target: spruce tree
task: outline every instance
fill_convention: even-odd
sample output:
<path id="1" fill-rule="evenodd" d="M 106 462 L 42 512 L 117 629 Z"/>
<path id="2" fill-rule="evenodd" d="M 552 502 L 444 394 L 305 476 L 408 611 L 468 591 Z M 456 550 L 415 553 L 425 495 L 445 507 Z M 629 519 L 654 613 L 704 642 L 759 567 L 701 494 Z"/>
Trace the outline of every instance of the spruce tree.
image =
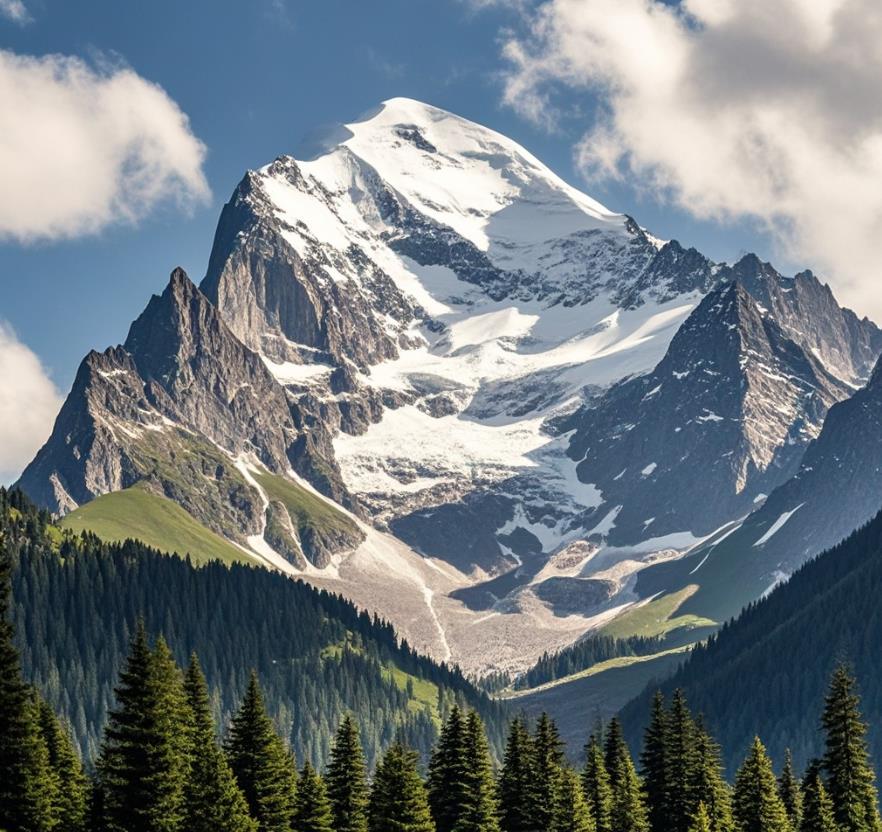
<path id="1" fill-rule="evenodd" d="M 666 831 L 671 832 L 688 832 L 697 808 L 697 804 L 694 788 L 697 760 L 695 737 L 695 725 L 682 691 L 678 689 L 674 692 L 668 718 L 668 741 L 666 759 L 667 770 L 666 787 Z"/>
<path id="2" fill-rule="evenodd" d="M 579 776 L 567 767 L 560 772 L 558 787 L 555 797 L 554 812 L 550 832 L 596 832 L 596 828 L 589 809 L 584 797 Z"/>
<path id="3" fill-rule="evenodd" d="M 159 638 L 153 651 L 149 648 L 143 624 L 139 624 L 115 693 L 117 705 L 110 715 L 98 768 L 101 792 L 104 828 L 109 832 L 178 832 L 183 818 L 183 787 L 189 772 L 188 746 L 189 742 L 188 720 L 181 676 L 163 639 Z"/>
<path id="4" fill-rule="evenodd" d="M 750 753 L 737 773 L 734 798 L 734 814 L 740 832 L 791 832 L 790 825 L 784 805 L 778 793 L 778 789 L 771 762 L 762 743 L 757 736 L 754 740 Z"/>
<path id="5" fill-rule="evenodd" d="M 346 715 L 340 724 L 331 753 L 331 758 L 326 777 L 327 792 L 331 803 L 336 832 L 366 832 L 369 794 L 366 772 L 366 766 L 357 726 L 351 715 Z"/>
<path id="6" fill-rule="evenodd" d="M 876 832 L 880 827 L 874 772 L 870 764 L 865 740 L 866 728 L 861 717 L 854 679 L 846 667 L 841 664 L 833 673 L 823 712 L 822 724 L 826 734 L 826 747 L 823 763 L 829 795 L 834 807 L 835 818 L 842 832 Z"/>
<path id="7" fill-rule="evenodd" d="M 837 832 L 838 828 L 835 821 L 833 805 L 828 794 L 821 776 L 821 761 L 813 761 L 807 769 L 802 786 L 802 804 L 801 821 L 797 832 Z"/>
<path id="8" fill-rule="evenodd" d="M 666 816 L 668 733 L 668 719 L 662 693 L 658 690 L 653 698 L 649 723 L 645 732 L 643 748 L 640 758 L 642 776 L 649 823 L 653 832 L 663 832 L 666 828 Z"/>
<path id="9" fill-rule="evenodd" d="M 597 832 L 613 832 L 612 823 L 612 814 L 613 796 L 609 775 L 606 769 L 603 752 L 598 738 L 599 733 L 590 735 L 585 751 L 586 762 L 582 774 L 583 793 Z"/>
<path id="10" fill-rule="evenodd" d="M 441 730 L 439 738 L 431 755 L 429 766 L 427 786 L 430 807 L 437 832 L 452 832 L 464 810 L 466 802 L 466 766 L 465 753 L 466 743 L 465 722 L 458 706 L 454 705 Z"/>
<path id="11" fill-rule="evenodd" d="M 465 781 L 466 801 L 462 812 L 454 828 L 454 832 L 500 832 L 498 808 L 492 762 L 483 724 L 478 714 L 474 711 L 469 713 L 466 721 L 465 758 Z"/>
<path id="12" fill-rule="evenodd" d="M 801 791 L 800 784 L 794 772 L 791 752 L 788 748 L 785 753 L 785 761 L 778 779 L 779 793 L 786 810 L 792 829 L 798 830 L 800 826 L 802 808 Z"/>
<path id="13" fill-rule="evenodd" d="M 38 702 L 40 728 L 48 753 L 48 763 L 56 781 L 54 792 L 54 817 L 59 829 L 65 832 L 84 832 L 86 821 L 88 790 L 88 782 L 78 755 L 74 748 L 69 731 L 63 728 L 53 711 L 43 700 Z"/>
<path id="14" fill-rule="evenodd" d="M 720 749 L 718 745 L 701 724 L 695 724 L 695 770 L 691 786 L 692 796 L 696 804 L 696 814 L 698 802 L 703 805 L 712 832 L 731 832 L 734 828 L 730 788 L 724 780 Z"/>
<path id="15" fill-rule="evenodd" d="M 696 812 L 689 827 L 689 832 L 713 832 L 713 828 L 710 815 L 704 803 L 700 801 Z"/>
<path id="16" fill-rule="evenodd" d="M 533 821 L 537 829 L 548 829 L 552 823 L 557 792 L 564 758 L 563 745 L 555 723 L 546 713 L 542 713 L 537 723 L 533 744 L 535 767 L 535 791 Z"/>
<path id="17" fill-rule="evenodd" d="M 616 832 L 647 832 L 649 826 L 640 783 L 628 748 L 625 742 L 618 719 L 614 717 L 609 724 L 605 747 L 604 764 L 610 779 L 612 792 L 611 821 L 612 829 Z"/>
<path id="18" fill-rule="evenodd" d="M 500 825 L 503 832 L 532 832 L 537 828 L 534 821 L 536 799 L 535 762 L 533 743 L 528 731 L 522 720 L 516 718 L 510 725 L 499 782 Z"/>
<path id="19" fill-rule="evenodd" d="M 290 832 L 295 809 L 296 773 L 293 761 L 267 713 L 256 673 L 252 672 L 241 706 L 233 719 L 225 747 L 230 766 L 245 797 L 251 816 L 257 820 L 260 832 Z"/>
<path id="20" fill-rule="evenodd" d="M 226 758 L 217 741 L 215 726 L 210 709 L 208 689 L 195 653 L 191 658 L 185 679 L 185 689 L 190 721 L 190 773 L 184 788 L 184 829 L 188 832 L 256 832 L 258 823 L 249 816 L 247 803 Z"/>
<path id="21" fill-rule="evenodd" d="M 9 832 L 48 832 L 56 824 L 55 797 L 56 780 L 49 764 L 49 753 L 40 730 L 38 707 L 22 678 L 18 654 L 13 642 L 13 628 L 9 618 L 11 563 L 5 548 L 0 545 L 0 828 Z"/>
<path id="22" fill-rule="evenodd" d="M 435 826 L 431 816 L 426 789 L 418 770 L 418 758 L 416 752 L 404 747 L 402 743 L 396 741 L 386 752 L 376 770 L 371 790 L 369 809 L 369 832 L 435 832 Z"/>
<path id="23" fill-rule="evenodd" d="M 297 832 L 335 832 L 331 805 L 322 779 L 307 761 L 304 765 L 300 774 L 297 785 L 296 806 L 293 828 Z"/>

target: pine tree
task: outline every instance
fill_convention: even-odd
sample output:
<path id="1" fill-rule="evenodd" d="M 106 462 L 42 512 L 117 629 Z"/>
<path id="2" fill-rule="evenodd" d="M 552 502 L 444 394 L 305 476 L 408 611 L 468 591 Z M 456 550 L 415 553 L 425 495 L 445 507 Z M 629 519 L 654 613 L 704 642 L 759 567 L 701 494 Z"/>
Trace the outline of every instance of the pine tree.
<path id="1" fill-rule="evenodd" d="M 695 725 L 682 691 L 675 690 L 668 718 L 668 740 L 666 760 L 668 774 L 666 780 L 666 829 L 670 832 L 688 832 L 697 808 L 697 803 L 694 788 L 697 761 L 695 737 Z"/>
<path id="2" fill-rule="evenodd" d="M 784 805 L 780 798 L 771 762 L 759 738 L 755 738 L 750 753 L 737 773 L 734 800 L 734 813 L 740 832 L 790 832 L 790 825 Z"/>
<path id="3" fill-rule="evenodd" d="M 386 752 L 377 768 L 371 790 L 369 810 L 369 832 L 435 832 L 425 787 L 418 770 L 418 760 L 416 752 L 406 748 L 399 742 L 395 742 Z"/>
<path id="4" fill-rule="evenodd" d="M 650 720 L 644 736 L 643 749 L 640 758 L 642 776 L 649 823 L 653 832 L 663 832 L 666 828 L 666 816 L 668 733 L 668 720 L 662 693 L 657 691 L 652 701 Z"/>
<path id="5" fill-rule="evenodd" d="M 604 762 L 606 770 L 609 775 L 612 791 L 612 802 L 611 813 L 612 829 L 616 832 L 647 832 L 649 827 L 640 784 L 631 756 L 624 739 L 618 719 L 614 717 L 609 724 L 605 748 Z"/>
<path id="6" fill-rule="evenodd" d="M 790 822 L 791 828 L 795 830 L 799 829 L 801 820 L 802 804 L 800 784 L 794 772 L 791 750 L 787 749 L 785 753 L 785 761 L 778 779 L 779 792 Z"/>
<path id="7" fill-rule="evenodd" d="M 703 805 L 712 832 L 731 832 L 734 828 L 730 789 L 724 778 L 720 750 L 719 746 L 701 724 L 695 724 L 695 770 L 691 787 L 693 800 Z"/>
<path id="8" fill-rule="evenodd" d="M 98 768 L 103 808 L 103 823 L 108 832 L 178 832 L 183 816 L 183 788 L 189 769 L 188 747 L 189 739 L 187 712 L 180 673 L 163 639 L 159 638 L 153 651 L 149 647 L 143 624 L 139 624 L 116 691 L 117 707 L 110 715 Z"/>
<path id="9" fill-rule="evenodd" d="M 483 724 L 478 714 L 473 711 L 467 716 L 465 732 L 465 771 L 466 803 L 453 832 L 499 832 L 498 809 L 492 762 Z"/>
<path id="10" fill-rule="evenodd" d="M 582 781 L 583 793 L 597 832 L 613 832 L 612 823 L 612 813 L 613 797 L 609 774 L 606 769 L 604 758 L 598 737 L 600 733 L 591 735 L 585 749 L 586 762 L 582 775 Z"/>
<path id="11" fill-rule="evenodd" d="M 7 552 L 0 545 L 0 828 L 10 832 L 48 832 L 56 824 L 55 791 L 57 785 L 49 764 L 49 753 L 40 730 L 38 709 L 31 693 L 22 679 L 18 653 L 13 644 L 13 628 L 9 618 L 9 604 L 11 565 Z"/>
<path id="12" fill-rule="evenodd" d="M 534 816 L 536 799 L 535 762 L 533 743 L 528 731 L 522 720 L 516 719 L 511 722 L 505 750 L 499 784 L 500 825 L 503 832 L 531 832 L 537 828 L 534 822 Z"/>
<path id="13" fill-rule="evenodd" d="M 700 801 L 696 812 L 689 827 L 689 832 L 712 832 L 713 828 L 709 813 L 704 803 Z"/>
<path id="14" fill-rule="evenodd" d="M 533 744 L 535 767 L 535 791 L 533 821 L 537 829 L 548 829 L 552 824 L 557 792 L 564 760 L 563 745 L 555 723 L 546 713 L 542 713 L 537 723 Z"/>
<path id="15" fill-rule="evenodd" d="M 326 781 L 328 794 L 331 804 L 336 832 L 366 832 L 369 794 L 364 756 L 356 724 L 352 716 L 346 715 L 340 724 L 331 753 L 331 761 L 327 772 Z"/>
<path id="16" fill-rule="evenodd" d="M 251 816 L 257 820 L 259 832 L 289 832 L 294 817 L 296 785 L 296 771 L 292 760 L 267 713 L 256 673 L 252 672 L 242 703 L 232 722 L 226 748 L 229 764 L 246 799 Z"/>
<path id="17" fill-rule="evenodd" d="M 835 818 L 842 832 L 876 832 L 880 827 L 874 772 L 870 764 L 865 739 L 866 727 L 862 720 L 859 708 L 859 698 L 855 690 L 855 680 L 845 666 L 841 665 L 834 671 L 826 699 L 822 722 L 826 735 L 826 749 L 823 761 L 829 795 L 834 807 Z"/>
<path id="18" fill-rule="evenodd" d="M 190 773 L 184 788 L 184 829 L 188 832 L 256 832 L 258 823 L 249 816 L 247 803 L 223 752 L 217 743 L 215 727 L 210 708 L 208 689 L 195 653 L 191 658 L 185 679 L 185 689 L 190 721 Z"/>
<path id="19" fill-rule="evenodd" d="M 69 731 L 65 730 L 49 706 L 42 700 L 38 702 L 40 728 L 48 753 L 48 763 L 56 779 L 57 787 L 54 791 L 54 815 L 59 829 L 65 832 L 81 832 L 85 829 L 88 791 L 88 782 L 70 737 Z"/>
<path id="20" fill-rule="evenodd" d="M 296 808 L 293 828 L 298 832 L 335 832 L 333 822 L 333 816 L 330 802 L 322 779 L 307 761 L 304 765 L 298 779 L 296 801 Z"/>
<path id="21" fill-rule="evenodd" d="M 553 820 L 549 832 L 596 832 L 596 828 L 589 809 L 584 797 L 580 780 L 578 775 L 568 768 L 561 770 L 555 801 Z"/>
<path id="22" fill-rule="evenodd" d="M 821 761 L 813 761 L 807 769 L 802 786 L 802 807 L 801 820 L 798 832 L 837 832 L 838 828 L 835 821 L 833 805 L 825 787 L 821 775 Z"/>
<path id="23" fill-rule="evenodd" d="M 459 707 L 454 705 L 441 730 L 440 735 L 430 759 L 427 784 L 429 803 L 437 832 L 452 832 L 464 810 L 466 802 L 466 778 L 465 755 L 466 742 L 465 723 Z"/>

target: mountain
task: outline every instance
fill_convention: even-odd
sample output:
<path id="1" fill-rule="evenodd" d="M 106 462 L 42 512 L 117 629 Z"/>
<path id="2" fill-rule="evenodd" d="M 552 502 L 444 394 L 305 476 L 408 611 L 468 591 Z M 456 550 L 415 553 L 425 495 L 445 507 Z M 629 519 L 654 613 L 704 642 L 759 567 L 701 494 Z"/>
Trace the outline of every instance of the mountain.
<path id="1" fill-rule="evenodd" d="M 839 542 L 876 515 L 882 503 L 882 370 L 878 365 L 867 384 L 850 398 L 832 407 L 817 438 L 807 447 L 796 474 L 773 491 L 763 505 L 730 530 L 724 538 L 714 539 L 696 548 L 681 562 L 646 570 L 637 581 L 640 593 L 653 593 L 682 583 L 688 574 L 703 587 L 684 608 L 695 611 L 712 611 L 722 619 L 736 614 L 742 605 L 756 598 L 792 574 L 802 563 Z"/>
<path id="2" fill-rule="evenodd" d="M 860 529 L 795 572 L 790 580 L 745 610 L 737 619 L 726 626 L 704 646 L 696 648 L 679 671 L 661 686 L 666 693 L 682 688 L 694 712 L 701 713 L 726 750 L 729 772 L 734 771 L 755 735 L 761 735 L 775 759 L 782 759 L 785 748 L 792 749 L 797 771 L 823 750 L 816 715 L 824 700 L 829 674 L 841 660 L 851 663 L 859 681 L 864 713 L 877 713 L 882 702 L 882 674 L 879 670 L 878 645 L 882 635 L 882 618 L 879 613 L 878 593 L 882 578 L 882 514 L 877 514 Z M 648 703 L 657 685 L 653 685 L 623 710 L 622 716 L 631 742 L 639 742 Z M 873 758 L 882 760 L 882 730 L 872 724 L 868 739 Z"/>
<path id="3" fill-rule="evenodd" d="M 611 526 L 606 538 L 610 545 L 631 545 L 646 539 L 686 532 L 703 537 L 731 519 L 747 513 L 760 498 L 794 474 L 807 444 L 818 435 L 830 406 L 852 395 L 851 383 L 867 372 L 860 341 L 843 337 L 844 325 L 822 334 L 812 324 L 825 318 L 826 308 L 808 304 L 790 314 L 775 313 L 769 299 L 785 292 L 804 295 L 820 285 L 810 274 L 787 280 L 754 258 L 744 258 L 732 271 L 731 280 L 709 294 L 676 334 L 663 360 L 649 374 L 621 382 L 570 420 L 565 427 L 573 430 L 568 453 L 578 462 L 578 477 L 593 482 L 605 499 L 584 522 L 587 530 L 600 523 Z M 849 345 L 837 366 L 824 361 L 822 351 L 839 338 Z"/>
<path id="4" fill-rule="evenodd" d="M 650 601 L 639 581 L 660 561 L 668 567 L 720 525 L 734 523 L 794 472 L 830 407 L 864 384 L 882 347 L 882 332 L 838 306 L 829 289 L 808 272 L 789 279 L 751 255 L 732 266 L 714 263 L 694 249 L 656 239 L 629 216 L 615 213 L 568 185 L 522 147 L 491 130 L 420 102 L 394 98 L 360 120 L 329 132 L 312 158 L 284 156 L 244 177 L 220 217 L 206 274 L 198 289 L 177 269 L 164 293 L 152 299 L 122 346 L 86 357 L 49 441 L 22 475 L 20 486 L 74 529 L 91 528 L 111 539 L 137 536 L 159 548 L 261 563 L 308 579 L 392 620 L 412 644 L 442 660 L 455 659 L 470 671 L 523 670 L 542 655 Z M 667 589 L 679 593 L 692 585 L 677 578 Z"/>
<path id="5" fill-rule="evenodd" d="M 300 567 L 308 561 L 326 565 L 334 552 L 357 544 L 364 537 L 355 524 L 342 519 L 332 527 L 302 522 L 277 499 L 266 503 L 245 462 L 252 458 L 268 477 L 285 477 L 288 471 L 310 459 L 304 432 L 279 385 L 258 356 L 237 340 L 202 292 L 179 269 L 174 271 L 165 292 L 152 298 L 142 315 L 133 323 L 125 344 L 100 354 L 92 352 L 84 359 L 49 440 L 21 476 L 20 486 L 53 511 L 67 512 L 99 495 L 140 485 L 152 493 L 172 499 L 206 527 L 242 546 L 269 526 L 280 527 L 278 552 Z"/>

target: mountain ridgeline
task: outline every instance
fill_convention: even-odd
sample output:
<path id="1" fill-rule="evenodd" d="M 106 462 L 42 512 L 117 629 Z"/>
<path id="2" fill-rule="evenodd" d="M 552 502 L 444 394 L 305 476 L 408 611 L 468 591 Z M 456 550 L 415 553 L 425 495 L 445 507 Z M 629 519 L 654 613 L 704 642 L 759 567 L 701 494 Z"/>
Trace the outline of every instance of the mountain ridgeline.
<path id="1" fill-rule="evenodd" d="M 652 233 L 567 184 L 521 146 L 494 131 L 429 105 L 399 97 L 332 133 L 312 159 L 283 156 L 245 175 L 220 216 L 206 274 L 198 287 L 179 268 L 132 325 L 124 344 L 85 357 L 50 438 L 17 483 L 39 504 L 62 516 L 61 525 L 117 542 L 133 537 L 157 549 L 270 567 L 339 594 L 388 620 L 418 650 L 475 674 L 516 674 L 659 595 L 681 599 L 667 617 L 700 617 L 703 626 L 718 625 L 876 512 L 874 488 L 882 470 L 882 430 L 878 421 L 882 330 L 839 305 L 828 286 L 809 271 L 786 277 L 752 254 L 726 265 Z"/>

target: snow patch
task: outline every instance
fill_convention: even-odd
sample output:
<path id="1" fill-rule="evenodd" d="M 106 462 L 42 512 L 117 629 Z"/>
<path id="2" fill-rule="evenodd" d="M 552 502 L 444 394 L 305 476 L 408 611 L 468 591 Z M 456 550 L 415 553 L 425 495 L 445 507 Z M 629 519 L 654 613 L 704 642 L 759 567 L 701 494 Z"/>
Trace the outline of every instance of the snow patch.
<path id="1" fill-rule="evenodd" d="M 752 546 L 758 547 L 763 545 L 769 541 L 785 524 L 805 503 L 801 503 L 792 510 L 782 513 L 761 538 L 756 541 Z"/>

